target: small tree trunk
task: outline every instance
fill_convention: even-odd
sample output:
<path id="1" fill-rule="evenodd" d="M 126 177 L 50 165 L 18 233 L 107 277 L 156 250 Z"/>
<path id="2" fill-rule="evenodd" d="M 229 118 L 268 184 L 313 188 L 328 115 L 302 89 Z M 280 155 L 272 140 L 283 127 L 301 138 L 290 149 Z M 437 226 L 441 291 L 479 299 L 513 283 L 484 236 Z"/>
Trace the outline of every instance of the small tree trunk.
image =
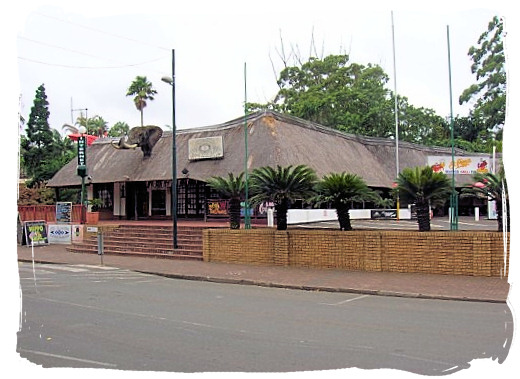
<path id="1" fill-rule="evenodd" d="M 285 199 L 279 203 L 275 204 L 276 215 L 277 219 L 277 230 L 287 230 L 287 221 L 288 201 Z"/>
<path id="2" fill-rule="evenodd" d="M 431 230 L 430 223 L 429 208 L 428 203 L 417 203 L 416 207 L 418 224 L 419 228 L 419 231 L 429 231 Z"/>
<path id="3" fill-rule="evenodd" d="M 349 207 L 346 206 L 342 204 L 338 204 L 336 207 L 337 214 L 340 227 L 340 230 L 344 231 L 348 231 L 352 230 L 352 227 L 350 221 L 349 211 Z"/>
<path id="4" fill-rule="evenodd" d="M 497 199 L 495 202 L 496 206 L 497 219 L 498 225 L 498 230 L 499 232 L 503 231 L 503 212 L 502 214 L 503 209 L 502 205 L 502 201 L 501 199 Z"/>
<path id="5" fill-rule="evenodd" d="M 230 228 L 233 229 L 239 229 L 240 227 L 240 200 L 238 199 L 230 199 L 229 206 L 229 214 Z"/>

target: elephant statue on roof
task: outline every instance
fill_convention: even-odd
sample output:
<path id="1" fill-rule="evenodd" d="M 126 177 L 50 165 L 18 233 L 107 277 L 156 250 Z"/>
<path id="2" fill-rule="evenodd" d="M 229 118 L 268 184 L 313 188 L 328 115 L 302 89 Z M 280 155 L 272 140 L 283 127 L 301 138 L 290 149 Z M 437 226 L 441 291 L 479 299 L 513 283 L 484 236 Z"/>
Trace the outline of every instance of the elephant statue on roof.
<path id="1" fill-rule="evenodd" d="M 134 149 L 140 146 L 145 158 L 151 156 L 152 149 L 161 137 L 163 132 L 161 128 L 157 126 L 143 126 L 141 127 L 135 127 L 130 130 L 127 137 L 123 136 L 118 142 L 112 141 L 112 146 L 117 149 Z"/>

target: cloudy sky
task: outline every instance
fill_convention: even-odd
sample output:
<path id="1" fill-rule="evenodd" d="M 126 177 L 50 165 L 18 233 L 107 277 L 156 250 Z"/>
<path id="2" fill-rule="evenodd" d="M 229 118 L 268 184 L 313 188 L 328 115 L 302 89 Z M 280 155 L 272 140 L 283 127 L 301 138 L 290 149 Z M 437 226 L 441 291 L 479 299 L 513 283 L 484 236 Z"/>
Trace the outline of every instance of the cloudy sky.
<path id="1" fill-rule="evenodd" d="M 287 57 L 294 50 L 304 61 L 311 55 L 323 56 L 345 52 L 349 54 L 352 62 L 380 64 L 390 77 L 389 88 L 393 90 L 392 11 L 395 35 L 397 92 L 409 98 L 411 104 L 435 109 L 439 115 L 448 116 L 450 111 L 449 90 L 447 29 L 449 24 L 450 36 L 454 114 L 467 114 L 467 107 L 458 106 L 458 98 L 462 91 L 476 81 L 470 70 L 471 62 L 467 54 L 494 15 L 504 13 L 497 3 L 462 2 L 456 6 L 418 7 L 408 2 L 373 2 L 371 7 L 353 7 L 350 2 L 320 1 L 318 7 L 316 2 L 299 1 L 277 2 L 269 0 L 260 2 L 194 1 L 164 8 L 160 2 L 151 0 L 145 3 L 132 1 L 101 7 L 102 2 L 66 2 L 62 1 L 36 2 L 24 8 L 16 38 L 17 67 L 21 97 L 20 112 L 27 120 L 37 87 L 43 83 L 48 97 L 51 127 L 58 129 L 65 123 L 73 123 L 85 108 L 89 117 L 100 115 L 111 125 L 122 120 L 133 126 L 140 124 L 139 113 L 125 91 L 136 76 L 146 76 L 158 92 L 155 101 L 150 101 L 144 112 L 144 123 L 158 125 L 166 129 L 171 123 L 171 87 L 161 81 L 161 77 L 172 73 L 171 49 L 175 49 L 176 93 L 176 123 L 178 128 L 194 127 L 221 123 L 243 115 L 244 91 L 244 64 L 247 64 L 247 100 L 253 102 L 267 102 L 277 94 L 276 79 L 283 65 L 280 55 L 283 47 Z"/>
<path id="2" fill-rule="evenodd" d="M 318 56 L 348 52 L 352 62 L 380 64 L 390 77 L 389 88 L 393 89 L 393 66 L 391 10 L 394 16 L 397 76 L 397 92 L 407 97 L 412 105 L 432 108 L 444 117 L 450 113 L 446 27 L 450 29 L 454 115 L 467 113 L 467 108 L 460 107 L 457 100 L 462 91 L 474 82 L 467 53 L 495 14 L 506 16 L 508 73 L 508 103 L 517 104 L 515 68 L 519 64 L 514 46 L 520 46 L 515 26 L 519 24 L 517 11 L 512 10 L 513 1 L 435 1 L 433 6 L 418 5 L 419 1 L 376 1 L 364 2 L 319 0 L 207 1 L 108 1 L 20 0 L 3 10 L 0 26 L 4 80 L 9 85 L 0 93 L 4 125 L 8 132 L 8 141 L 16 141 L 18 136 L 13 126 L 18 122 L 18 111 L 27 120 L 37 87 L 44 83 L 48 97 L 51 127 L 61 130 L 62 124 L 73 122 L 80 112 L 70 110 L 87 108 L 89 117 L 100 115 L 111 125 L 121 120 L 134 127 L 139 124 L 139 114 L 130 98 L 124 95 L 135 76 L 147 76 L 158 92 L 156 100 L 149 103 L 144 115 L 146 124 L 171 125 L 171 87 L 161 81 L 162 76 L 171 75 L 171 48 L 176 52 L 176 122 L 178 129 L 222 123 L 243 115 L 244 89 L 244 63 L 247 63 L 247 95 L 250 102 L 267 102 L 277 93 L 276 78 L 283 64 L 279 57 L 282 38 L 287 56 L 294 49 L 305 61 L 314 50 Z M 515 159 L 517 107 L 508 105 L 505 132 L 506 168 L 511 192 L 516 194 L 518 187 Z M 13 169 L 7 176 L 13 180 L 18 178 L 15 162 L 17 143 L 8 143 L 6 149 L 2 149 L 3 170 Z M 18 315 L 12 311 L 11 328 L 1 347 L 13 356 Z M 10 289 L 3 292 L 17 305 L 18 282 L 15 274 Z M 472 363 L 481 373 L 506 369 L 501 365 Z M 15 185 L 7 186 L 13 196 L 6 206 L 16 215 Z M 510 267 L 519 267 L 512 253 Z M 511 251 L 516 251 L 517 241 L 511 239 Z M 514 214 L 518 214 L 515 200 L 511 202 Z M 505 366 L 510 367 L 514 357 L 510 356 Z M 315 49 L 310 48 L 313 35 Z"/>

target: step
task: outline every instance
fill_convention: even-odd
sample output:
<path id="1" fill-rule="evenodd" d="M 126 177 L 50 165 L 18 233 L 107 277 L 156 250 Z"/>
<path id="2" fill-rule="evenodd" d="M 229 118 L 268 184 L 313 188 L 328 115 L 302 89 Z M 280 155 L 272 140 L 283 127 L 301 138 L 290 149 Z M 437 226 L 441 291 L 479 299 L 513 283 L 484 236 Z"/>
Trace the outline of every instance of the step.
<path id="1" fill-rule="evenodd" d="M 135 239 L 137 238 L 113 237 L 104 237 L 103 242 L 105 246 L 112 245 L 120 245 L 136 247 L 143 246 L 155 246 L 163 248 L 167 248 L 171 249 L 173 245 L 172 239 L 165 239 L 143 238 Z M 203 242 L 202 240 L 184 239 L 178 239 L 177 243 L 180 248 L 190 248 L 188 247 L 197 248 L 202 250 Z M 87 239 L 84 239 L 82 243 L 90 245 L 97 245 L 97 238 L 91 238 Z"/>
<path id="2" fill-rule="evenodd" d="M 109 241 L 103 241 L 103 245 L 104 249 L 112 249 L 134 251 L 140 251 L 145 249 L 150 250 L 165 251 L 169 251 L 173 250 L 172 243 L 161 244 L 153 243 L 132 244 L 128 243 L 122 244 L 117 242 Z M 202 245 L 196 244 L 178 244 L 177 250 L 188 251 L 193 251 L 202 253 Z M 71 246 L 78 247 L 85 247 L 85 248 L 97 250 L 97 241 L 89 240 L 91 241 L 85 241 L 82 243 L 76 243 Z"/>
<path id="3" fill-rule="evenodd" d="M 202 253 L 194 252 L 189 252 L 187 253 L 183 251 L 181 253 L 179 250 L 163 252 L 137 251 L 122 251 L 110 249 L 104 249 L 104 254 L 107 255 L 134 256 L 148 257 L 163 258 L 175 259 L 196 260 L 201 261 L 203 260 Z M 81 247 L 70 247 L 66 250 L 72 253 L 82 253 L 97 254 L 97 249 L 88 249 Z"/>

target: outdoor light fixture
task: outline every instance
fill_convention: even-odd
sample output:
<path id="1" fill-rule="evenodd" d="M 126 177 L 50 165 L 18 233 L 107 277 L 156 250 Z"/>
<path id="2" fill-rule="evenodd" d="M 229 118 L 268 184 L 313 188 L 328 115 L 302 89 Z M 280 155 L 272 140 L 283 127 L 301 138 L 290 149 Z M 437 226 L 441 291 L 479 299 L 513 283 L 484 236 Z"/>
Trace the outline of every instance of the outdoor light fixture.
<path id="1" fill-rule="evenodd" d="M 175 51 L 176 50 L 172 49 L 172 77 L 165 76 L 161 78 L 162 81 L 172 86 L 172 178 L 171 197 L 172 195 L 171 204 L 171 210 L 173 222 L 173 248 L 177 249 L 178 245 L 177 244 L 177 183 L 176 160 L 176 133 L 175 110 Z"/>

